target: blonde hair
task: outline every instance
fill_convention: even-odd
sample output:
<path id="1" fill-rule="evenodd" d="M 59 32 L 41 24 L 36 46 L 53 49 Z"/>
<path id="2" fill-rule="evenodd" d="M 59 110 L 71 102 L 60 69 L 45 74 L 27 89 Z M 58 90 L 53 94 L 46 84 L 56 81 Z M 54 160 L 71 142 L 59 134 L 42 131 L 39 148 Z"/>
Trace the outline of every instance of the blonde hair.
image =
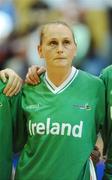
<path id="1" fill-rule="evenodd" d="M 40 46 L 42 44 L 43 40 L 43 39 L 45 32 L 46 27 L 50 26 L 51 25 L 61 25 L 65 26 L 71 31 L 75 45 L 76 45 L 76 43 L 73 31 L 71 27 L 66 23 L 62 21 L 52 21 L 54 22 L 50 22 L 45 24 L 40 27 Z"/>

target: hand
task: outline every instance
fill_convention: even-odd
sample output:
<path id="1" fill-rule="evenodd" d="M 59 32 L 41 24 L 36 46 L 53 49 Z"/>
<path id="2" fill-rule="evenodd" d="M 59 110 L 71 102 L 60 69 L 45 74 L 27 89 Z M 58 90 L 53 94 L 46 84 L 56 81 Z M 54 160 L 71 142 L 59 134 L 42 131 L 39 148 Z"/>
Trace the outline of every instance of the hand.
<path id="1" fill-rule="evenodd" d="M 93 162 L 93 164 L 97 164 L 100 160 L 101 154 L 98 147 L 96 145 L 92 153 L 91 154 L 91 158 Z"/>
<path id="2" fill-rule="evenodd" d="M 3 93 L 7 95 L 5 96 L 12 96 L 17 94 L 20 90 L 23 82 L 21 78 L 12 70 L 8 68 L 7 69 L 1 70 L 0 73 L 0 79 L 5 83 L 7 83 L 5 89 L 4 87 Z M 8 82 L 7 80 L 8 78 Z"/>
<path id="3" fill-rule="evenodd" d="M 25 82 L 32 85 L 36 85 L 36 84 L 40 83 L 39 75 L 40 75 L 44 72 L 46 71 L 45 67 L 39 67 L 35 65 L 31 66 L 28 70 L 28 72 L 26 76 Z"/>

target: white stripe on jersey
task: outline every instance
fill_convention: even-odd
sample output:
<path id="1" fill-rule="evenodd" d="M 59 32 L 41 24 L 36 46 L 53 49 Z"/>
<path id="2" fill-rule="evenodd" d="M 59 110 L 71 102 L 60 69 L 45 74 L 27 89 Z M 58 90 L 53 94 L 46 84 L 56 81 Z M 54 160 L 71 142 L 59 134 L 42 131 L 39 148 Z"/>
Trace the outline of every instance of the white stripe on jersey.
<path id="1" fill-rule="evenodd" d="M 78 73 L 78 70 L 74 67 L 72 67 L 72 70 L 70 74 L 66 80 L 58 87 L 57 87 L 50 81 L 48 77 L 47 72 L 45 74 L 45 79 L 44 79 L 47 86 L 49 90 L 55 94 L 57 94 L 58 92 L 58 94 L 65 90 L 73 81 L 76 77 Z"/>
<path id="2" fill-rule="evenodd" d="M 92 161 L 90 157 L 89 166 L 90 164 L 90 180 L 97 180 L 94 166 Z"/>

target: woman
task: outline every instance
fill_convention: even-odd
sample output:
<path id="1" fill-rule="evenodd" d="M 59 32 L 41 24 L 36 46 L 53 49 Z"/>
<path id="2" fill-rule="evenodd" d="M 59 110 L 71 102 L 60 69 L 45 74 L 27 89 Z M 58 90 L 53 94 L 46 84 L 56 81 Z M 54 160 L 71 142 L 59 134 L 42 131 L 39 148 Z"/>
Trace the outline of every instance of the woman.
<path id="1" fill-rule="evenodd" d="M 102 81 L 96 77 L 72 67 L 72 61 L 76 54 L 77 46 L 72 31 L 68 25 L 62 22 L 54 22 L 44 25 L 41 31 L 40 42 L 38 49 L 40 57 L 45 59 L 46 65 L 46 73 L 41 76 L 41 83 L 37 86 L 25 85 L 23 89 L 22 104 L 22 108 L 24 116 L 24 120 L 21 119 L 18 123 L 16 129 L 16 136 L 18 139 L 16 146 L 16 150 L 20 150 L 24 143 L 22 141 L 26 142 L 21 154 L 17 168 L 15 179 L 20 180 L 32 180 L 30 179 L 39 180 L 85 180 L 96 179 L 96 177 L 91 159 L 89 157 L 94 148 L 97 138 L 97 134 L 104 122 L 104 116 L 105 112 L 104 107 L 104 86 Z"/>

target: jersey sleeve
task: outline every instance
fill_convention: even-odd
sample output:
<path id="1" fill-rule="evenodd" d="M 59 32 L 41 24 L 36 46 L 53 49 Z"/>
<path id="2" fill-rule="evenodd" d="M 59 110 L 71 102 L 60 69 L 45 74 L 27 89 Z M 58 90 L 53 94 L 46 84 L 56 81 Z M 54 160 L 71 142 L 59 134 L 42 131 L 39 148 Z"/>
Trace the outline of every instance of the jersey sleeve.
<path id="1" fill-rule="evenodd" d="M 96 112 L 97 110 L 96 114 L 96 118 L 98 126 L 97 128 L 97 132 L 98 134 L 99 130 L 103 129 L 105 117 L 105 89 L 104 85 L 102 81 L 100 81 L 98 90 L 97 95 L 97 99 L 98 99 L 97 103 L 97 107 L 96 110 L 97 108 Z"/>
<path id="2" fill-rule="evenodd" d="M 106 96 L 106 105 L 105 103 L 106 109 L 106 114 L 104 126 L 103 130 L 104 146 L 104 153 L 107 154 L 107 159 L 105 165 L 104 177 L 102 178 L 105 180 L 112 180 L 112 121 L 110 115 L 110 97 L 109 93 L 110 94 L 109 90 L 110 86 L 109 88 L 110 83 L 109 81 L 110 77 L 109 79 L 109 75 L 108 71 L 103 70 L 100 76 L 100 77 L 103 81 L 105 85 L 106 89 L 105 98 Z"/>
<path id="3" fill-rule="evenodd" d="M 26 142 L 27 137 L 26 126 L 26 122 L 25 117 L 23 112 L 21 103 L 22 99 L 22 92 L 20 92 L 16 97 L 15 95 L 12 99 L 11 97 L 10 104 L 12 116 L 13 126 L 13 148 L 15 153 L 20 152 L 24 146 Z"/>
<path id="4" fill-rule="evenodd" d="M 103 132 L 104 136 L 104 151 L 106 154 L 106 150 L 108 149 L 108 146 L 109 144 L 112 131 L 112 123 L 110 111 L 110 103 L 111 105 L 110 98 L 110 90 L 109 92 L 110 87 L 109 86 L 110 82 L 109 82 L 110 80 L 108 71 L 103 70 L 100 76 L 100 77 L 103 81 L 105 86 L 105 100 L 106 98 L 105 102 L 105 106 L 106 112 L 104 126 Z M 111 80 L 112 82 L 112 77 Z"/>
<path id="5" fill-rule="evenodd" d="M 101 133 L 104 145 L 103 152 L 103 154 L 106 154 L 108 143 L 109 134 L 110 130 L 110 123 L 109 125 L 110 122 L 107 117 L 107 110 L 106 101 L 107 97 L 106 84 L 107 83 L 106 80 L 105 75 L 104 77 L 103 71 L 100 75 L 100 77 L 103 81 L 105 88 L 105 95 L 104 93 L 105 99 L 105 114 L 104 123 L 102 127 Z"/>

